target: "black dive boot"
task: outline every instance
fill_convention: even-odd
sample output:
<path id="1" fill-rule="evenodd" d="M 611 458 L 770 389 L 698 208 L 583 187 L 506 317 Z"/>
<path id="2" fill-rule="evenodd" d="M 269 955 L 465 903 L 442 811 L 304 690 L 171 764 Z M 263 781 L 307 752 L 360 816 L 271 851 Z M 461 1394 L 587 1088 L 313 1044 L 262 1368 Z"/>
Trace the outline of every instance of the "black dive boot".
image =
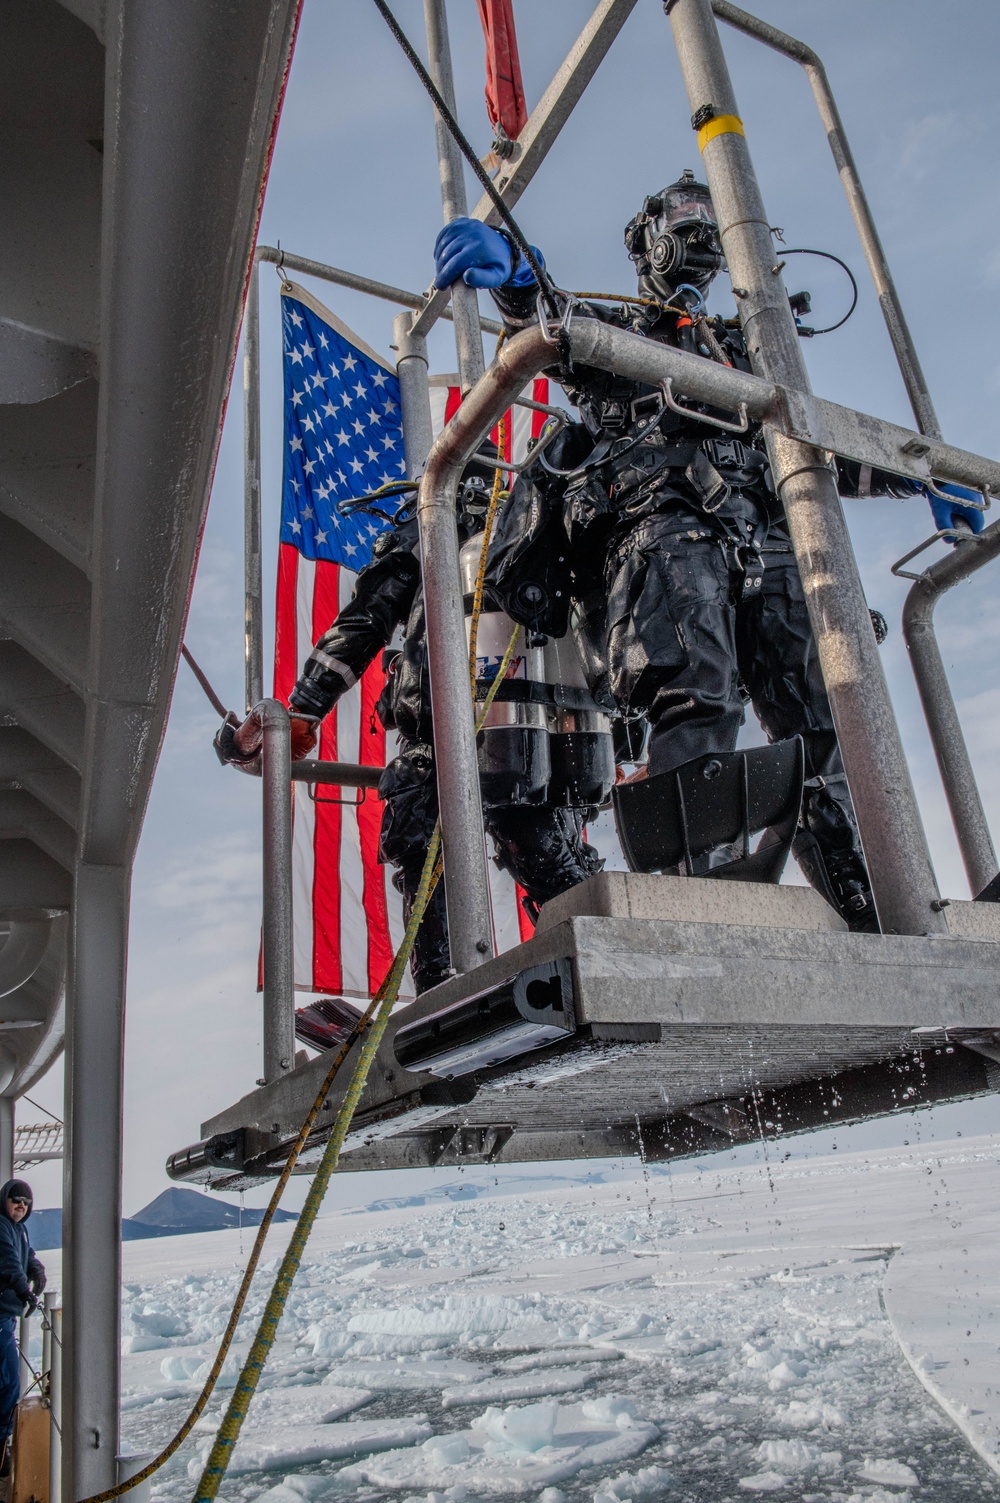
<path id="1" fill-rule="evenodd" d="M 799 828 L 793 843 L 793 852 L 800 867 L 809 882 L 845 921 L 853 933 L 881 933 L 867 871 L 862 856 L 853 848 L 824 853 L 813 833 Z"/>

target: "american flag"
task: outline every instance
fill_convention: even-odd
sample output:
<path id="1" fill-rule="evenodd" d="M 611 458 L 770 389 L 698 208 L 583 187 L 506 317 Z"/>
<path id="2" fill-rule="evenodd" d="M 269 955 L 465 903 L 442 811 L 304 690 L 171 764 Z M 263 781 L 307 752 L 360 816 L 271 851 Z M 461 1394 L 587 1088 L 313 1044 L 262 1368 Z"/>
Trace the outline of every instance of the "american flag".
<path id="1" fill-rule="evenodd" d="M 352 596 L 357 572 L 370 561 L 372 544 L 385 525 L 362 511 L 343 518 L 336 510 L 338 501 L 361 495 L 405 476 L 398 381 L 393 368 L 305 289 L 285 282 L 281 295 L 284 375 L 284 469 L 277 589 L 274 694 L 285 704 L 311 647 Z M 297 990 L 368 998 L 384 978 L 403 933 L 401 899 L 391 883 L 392 870 L 377 861 L 382 806 L 375 793 L 295 784 L 293 848 L 294 971 Z M 384 680 L 380 655 L 322 723 L 317 757 L 380 767 L 394 754 L 395 736 L 387 737 L 374 711 Z M 509 877 L 490 866 L 495 948 L 505 950 L 532 933 Z M 508 413 L 504 457 L 518 461 L 546 421 L 544 415 L 518 406 Z M 457 377 L 436 377 L 430 385 L 435 437 L 461 402 Z M 548 402 L 548 381 L 535 381 L 532 400 Z"/>

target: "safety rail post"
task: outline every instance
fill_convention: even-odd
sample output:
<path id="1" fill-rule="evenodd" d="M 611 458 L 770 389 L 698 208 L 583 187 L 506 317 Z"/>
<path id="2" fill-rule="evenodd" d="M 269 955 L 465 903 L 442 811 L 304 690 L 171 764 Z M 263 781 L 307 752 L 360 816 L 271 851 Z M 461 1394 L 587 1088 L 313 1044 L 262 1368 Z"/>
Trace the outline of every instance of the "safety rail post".
<path id="1" fill-rule="evenodd" d="M 485 368 L 477 291 L 460 280 L 452 286 L 451 293 L 460 383 L 464 394 L 481 378 Z M 444 0 L 423 0 L 429 60 L 429 73 L 445 104 L 454 117 L 456 113 L 452 65 Z M 435 108 L 435 123 L 443 213 L 445 224 L 468 213 L 462 154 Z"/>
<path id="2" fill-rule="evenodd" d="M 264 699 L 258 706 L 262 721 L 263 889 L 262 948 L 263 954 L 263 1080 L 269 1084 L 294 1068 L 295 1043 L 292 905 L 292 838 L 290 728 L 288 711 L 275 699 Z"/>
<path id="3" fill-rule="evenodd" d="M 400 399 L 405 461 L 408 479 L 416 479 L 422 473 L 433 439 L 433 430 L 429 391 L 429 370 L 426 338 L 412 333 L 413 315 L 409 312 L 402 312 L 394 319 L 393 336 L 397 357 L 397 373 L 400 385 Z"/>
<path id="4" fill-rule="evenodd" d="M 807 75 L 876 292 L 899 369 L 920 432 L 940 438 L 941 429 L 873 216 L 822 59 L 812 48 L 726 0 L 712 0 L 712 7 L 718 19 L 800 64 Z"/>
<path id="5" fill-rule="evenodd" d="M 927 844 L 834 477 L 825 454 L 805 443 L 768 430 L 766 436 L 774 479 L 788 522 L 856 813 L 882 929 L 890 934 L 947 933 Z M 710 0 L 671 0 L 668 12 L 722 239 L 754 371 L 769 379 L 809 393 L 808 375 L 747 144 Z"/>
<path id="6" fill-rule="evenodd" d="M 995 878 L 998 867 L 996 853 L 933 624 L 934 609 L 943 594 L 1000 555 L 1000 522 L 993 523 L 977 537 L 964 539 L 914 581 L 903 605 L 902 630 L 973 897 Z"/>
<path id="7" fill-rule="evenodd" d="M 48 1398 L 50 1413 L 49 1490 L 48 1503 L 60 1503 L 62 1492 L 62 1313 L 58 1294 L 47 1292 L 45 1296 L 45 1312 L 49 1327 L 49 1344 L 50 1356 L 49 1365 Z"/>
<path id="8" fill-rule="evenodd" d="M 460 576 L 456 508 L 457 487 L 465 464 L 526 383 L 551 360 L 551 348 L 540 329 L 521 332 L 503 347 L 436 440 L 430 452 L 419 493 L 418 511 L 437 780 L 444 858 L 444 876 L 452 965 L 460 972 L 469 971 L 492 955 L 492 932 L 482 806 L 469 677 L 464 601 Z"/>
<path id="9" fill-rule="evenodd" d="M 25 1395 L 34 1380 L 29 1359 L 30 1333 L 30 1320 L 28 1316 L 22 1315 L 18 1323 L 18 1339 L 20 1390 L 21 1398 Z"/>
<path id="10" fill-rule="evenodd" d="M 117 1470 L 117 1482 L 119 1486 L 127 1482 L 153 1460 L 156 1454 L 154 1451 L 122 1453 L 116 1458 Z M 152 1476 L 121 1494 L 126 1503 L 149 1503 L 152 1489 Z"/>
<path id="11" fill-rule="evenodd" d="M 263 697 L 263 593 L 262 570 L 260 366 L 259 325 L 259 257 L 255 253 L 249 282 L 244 323 L 244 561 L 245 583 L 245 681 L 247 714 Z"/>

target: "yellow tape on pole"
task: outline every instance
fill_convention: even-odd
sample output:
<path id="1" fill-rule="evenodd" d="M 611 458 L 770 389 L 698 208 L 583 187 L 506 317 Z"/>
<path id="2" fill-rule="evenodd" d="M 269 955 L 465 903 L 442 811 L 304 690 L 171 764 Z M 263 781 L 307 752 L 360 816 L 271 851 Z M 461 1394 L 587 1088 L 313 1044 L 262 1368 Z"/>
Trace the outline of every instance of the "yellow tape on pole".
<path id="1" fill-rule="evenodd" d="M 727 134 L 736 134 L 745 137 L 745 130 L 742 120 L 734 115 L 720 115 L 711 120 L 698 131 L 697 139 L 699 152 L 703 152 L 708 142 L 720 135 Z"/>

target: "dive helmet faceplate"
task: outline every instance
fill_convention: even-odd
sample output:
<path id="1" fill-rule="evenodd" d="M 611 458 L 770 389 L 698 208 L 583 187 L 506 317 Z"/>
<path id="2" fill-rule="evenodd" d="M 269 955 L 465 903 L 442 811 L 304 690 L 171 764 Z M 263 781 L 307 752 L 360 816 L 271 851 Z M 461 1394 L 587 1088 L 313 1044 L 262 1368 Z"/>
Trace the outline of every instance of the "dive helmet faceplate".
<path id="1" fill-rule="evenodd" d="M 625 244 L 638 272 L 641 285 L 668 301 L 682 283 L 704 291 L 723 265 L 723 255 L 715 213 L 708 187 L 697 181 L 687 168 L 679 180 L 646 199 L 642 208 L 625 229 Z"/>

